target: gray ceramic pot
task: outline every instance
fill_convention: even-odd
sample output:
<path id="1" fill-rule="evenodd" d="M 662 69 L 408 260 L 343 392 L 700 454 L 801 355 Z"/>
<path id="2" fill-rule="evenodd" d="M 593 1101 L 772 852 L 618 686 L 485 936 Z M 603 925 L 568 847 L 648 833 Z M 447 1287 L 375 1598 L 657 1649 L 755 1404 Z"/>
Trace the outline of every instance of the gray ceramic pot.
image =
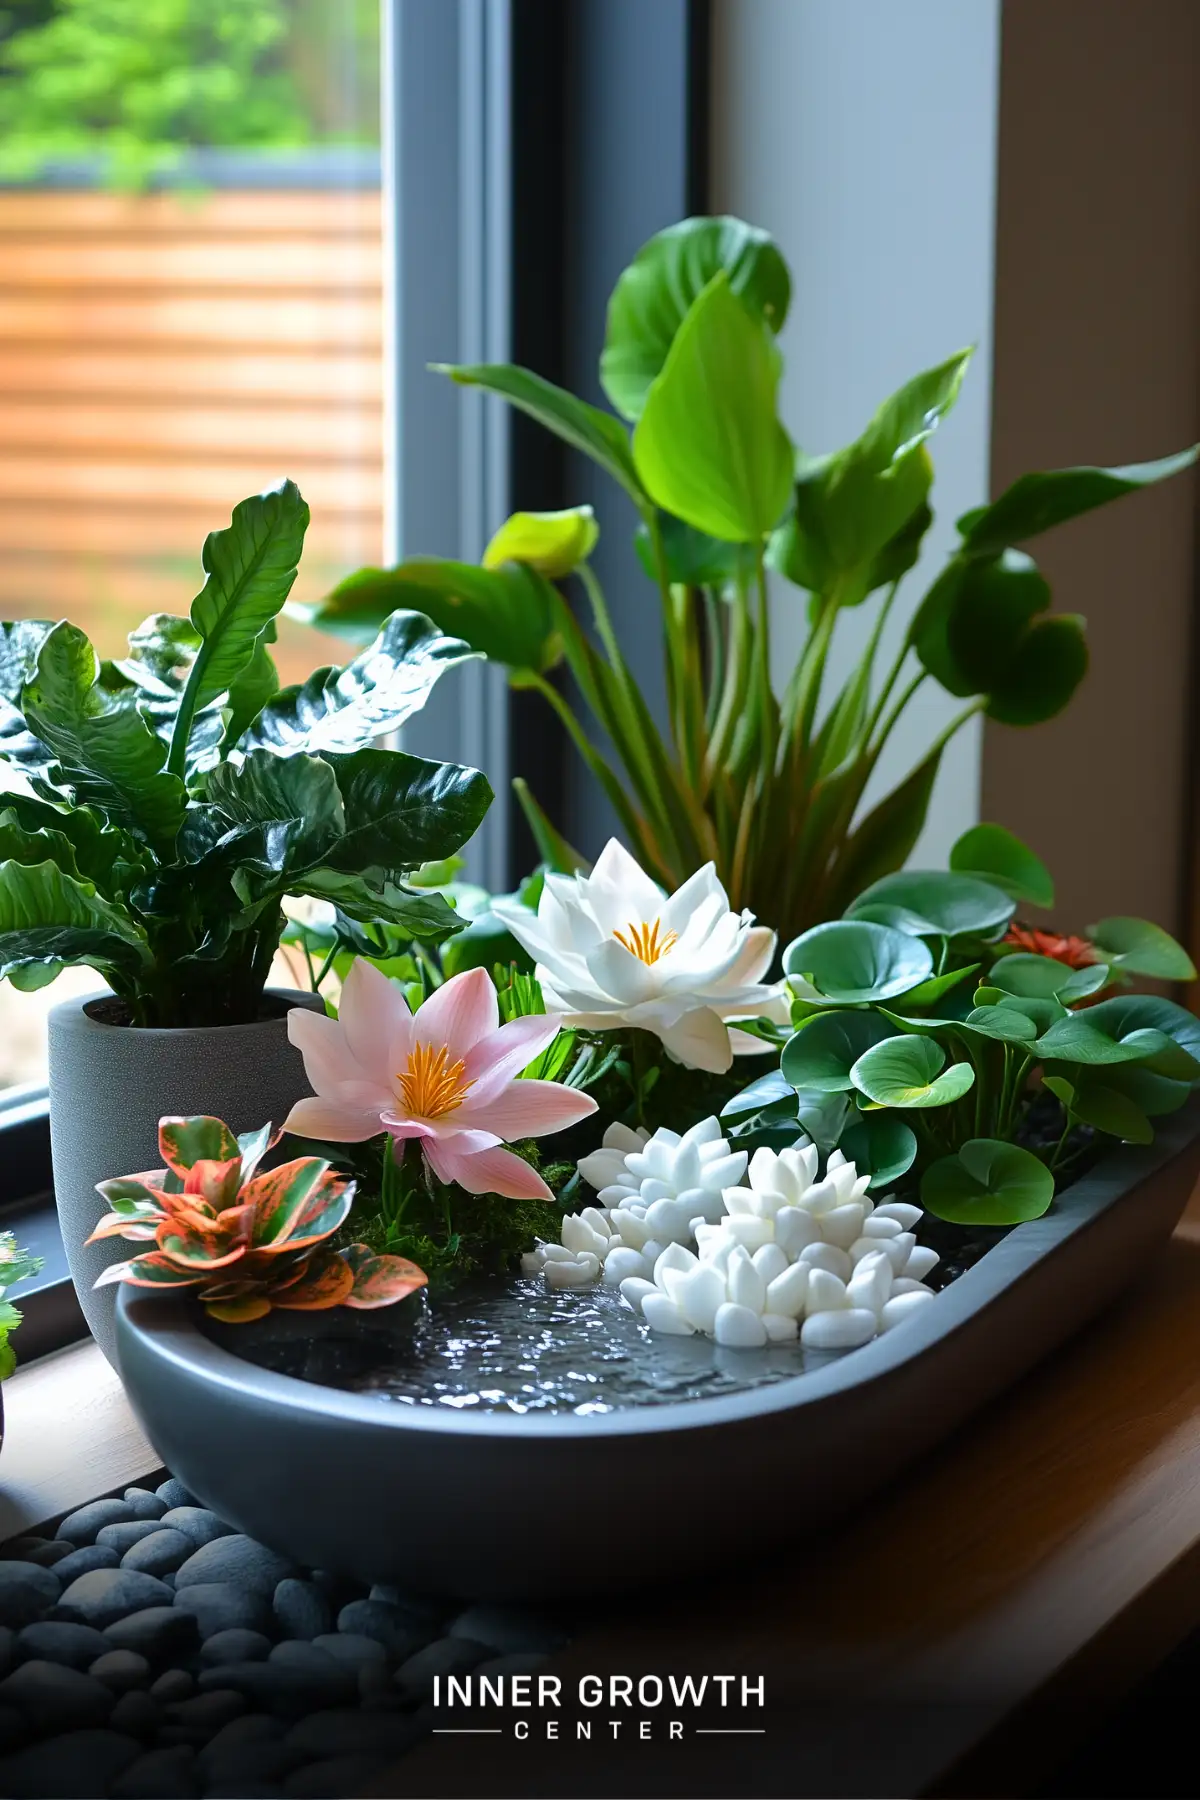
<path id="1" fill-rule="evenodd" d="M 1200 1173 L 1200 1098 L 1162 1122 L 1153 1147 L 1116 1149 L 1059 1199 L 1046 1217 L 1016 1228 L 905 1325 L 817 1371 L 723 1397 L 591 1415 L 486 1414 L 401 1405 L 308 1383 L 256 1367 L 205 1335 L 194 1303 L 126 1288 L 117 1307 L 118 1343 L 127 1393 L 157 1453 L 192 1492 L 240 1529 L 309 1565 L 475 1597 L 557 1597 L 677 1579 L 707 1567 L 720 1520 L 744 1516 L 764 1494 L 782 1507 L 793 1533 L 841 1516 L 1055 1347 L 1131 1279 L 1172 1231 Z M 628 1513 L 634 1495 L 670 1526 L 656 1534 L 653 1558 L 614 1557 L 581 1540 L 580 1520 L 602 1521 Z"/>
<path id="2" fill-rule="evenodd" d="M 136 1029 L 104 1021 L 103 1014 L 113 1006 L 111 996 L 76 999 L 54 1008 L 49 1015 L 49 1083 L 53 1172 L 59 1220 L 72 1278 L 89 1327 L 110 1362 L 114 1361 L 114 1288 L 94 1291 L 93 1284 L 104 1268 L 133 1254 L 131 1247 L 120 1237 L 86 1248 L 85 1241 L 105 1208 L 94 1188 L 99 1180 L 160 1166 L 156 1135 L 159 1117 L 171 1114 L 209 1114 L 223 1118 L 236 1132 L 283 1120 L 293 1103 L 310 1092 L 300 1054 L 288 1041 L 286 1015 L 293 1005 L 323 1008 L 317 995 L 274 989 L 265 996 L 272 1015 L 255 1024 L 194 1029 Z"/>

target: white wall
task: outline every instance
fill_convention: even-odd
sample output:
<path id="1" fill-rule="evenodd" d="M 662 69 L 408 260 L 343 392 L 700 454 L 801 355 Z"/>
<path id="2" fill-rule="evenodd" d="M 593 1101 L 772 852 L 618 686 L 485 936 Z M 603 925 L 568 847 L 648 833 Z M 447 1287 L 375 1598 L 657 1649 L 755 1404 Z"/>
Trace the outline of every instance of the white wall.
<path id="1" fill-rule="evenodd" d="M 793 308 L 780 341 L 787 360 L 781 411 L 794 440 L 812 454 L 832 449 L 858 435 L 879 402 L 907 377 L 970 342 L 978 351 L 956 409 L 933 440 L 935 522 L 922 560 L 902 588 L 881 666 L 895 654 L 903 625 L 954 541 L 953 519 L 988 493 L 995 180 L 999 66 L 999 0 L 714 0 L 712 210 L 733 212 L 771 230 L 792 265 Z M 947 752 L 915 864 L 939 866 L 955 838 L 978 817 L 981 733 L 975 720 Z M 917 761 L 956 705 L 930 682 L 921 690 L 891 742 L 867 798 L 888 790 Z M 777 676 L 785 679 L 804 637 L 804 603 L 799 591 L 780 581 L 773 594 Z M 843 617 L 829 675 L 843 676 L 873 619 L 878 599 Z"/>

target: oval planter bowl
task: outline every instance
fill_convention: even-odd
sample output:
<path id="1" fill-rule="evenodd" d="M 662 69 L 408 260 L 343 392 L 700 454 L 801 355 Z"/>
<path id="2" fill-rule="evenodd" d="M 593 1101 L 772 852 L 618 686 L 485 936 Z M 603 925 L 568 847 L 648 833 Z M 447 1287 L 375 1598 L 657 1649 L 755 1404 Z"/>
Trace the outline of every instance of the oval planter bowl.
<path id="1" fill-rule="evenodd" d="M 223 1119 L 238 1133 L 284 1119 L 292 1104 L 310 1091 L 300 1054 L 287 1037 L 287 1013 L 295 1004 L 324 1010 L 319 996 L 292 990 L 267 990 L 273 1015 L 252 1024 L 189 1029 L 138 1029 L 106 1022 L 94 1015 L 110 996 L 76 999 L 51 1009 L 48 1033 L 51 1143 L 56 1202 L 71 1275 L 87 1323 L 110 1362 L 114 1360 L 115 1288 L 93 1289 L 95 1280 L 111 1263 L 127 1260 L 134 1248 L 119 1237 L 88 1246 L 85 1241 L 106 1209 L 94 1186 L 100 1180 L 161 1167 L 156 1134 L 160 1116 L 208 1113 Z"/>
<path id="2" fill-rule="evenodd" d="M 715 1520 L 741 1516 L 764 1495 L 798 1527 L 836 1517 L 956 1427 L 966 1416 L 1046 1354 L 1121 1289 L 1172 1231 L 1200 1172 L 1200 1098 L 1163 1126 L 1150 1149 L 1118 1148 L 1062 1196 L 1043 1219 L 1016 1228 L 905 1325 L 817 1371 L 738 1394 L 591 1416 L 474 1415 L 400 1406 L 264 1371 L 212 1343 L 187 1302 L 123 1288 L 116 1313 L 120 1363 L 130 1399 L 156 1451 L 179 1478 L 220 1516 L 302 1563 L 479 1598 L 550 1597 L 646 1586 L 646 1563 L 580 1551 L 579 1521 L 619 1518 L 639 1496 L 671 1527 L 659 1535 L 652 1576 L 665 1582 L 705 1565 Z"/>

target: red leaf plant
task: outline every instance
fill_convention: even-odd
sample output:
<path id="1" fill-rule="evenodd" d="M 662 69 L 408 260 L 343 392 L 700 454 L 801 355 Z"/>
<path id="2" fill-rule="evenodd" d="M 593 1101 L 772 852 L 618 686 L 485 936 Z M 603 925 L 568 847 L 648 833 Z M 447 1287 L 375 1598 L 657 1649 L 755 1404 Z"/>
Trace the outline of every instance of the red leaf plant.
<path id="1" fill-rule="evenodd" d="M 1085 938 L 1022 925 L 1014 921 L 1010 924 L 1003 940 L 1005 945 L 1018 950 L 1051 958 L 1073 968 L 1088 967 L 1097 961 L 1096 946 Z"/>
<path id="2" fill-rule="evenodd" d="M 325 1242 L 348 1218 L 355 1184 L 332 1173 L 330 1163 L 317 1157 L 300 1158 L 260 1174 L 257 1166 L 282 1135 L 267 1126 L 237 1138 L 219 1118 L 165 1116 L 159 1124 L 159 1145 L 165 1168 L 100 1182 L 97 1189 L 111 1208 L 87 1242 L 119 1236 L 155 1247 L 105 1270 L 95 1287 L 122 1281 L 152 1289 L 194 1289 L 210 1316 L 234 1324 L 264 1317 L 271 1309 L 320 1310 L 341 1305 L 367 1310 L 392 1304 L 426 1284 L 426 1275 L 408 1258 L 376 1254 L 360 1243 L 335 1251 Z"/>

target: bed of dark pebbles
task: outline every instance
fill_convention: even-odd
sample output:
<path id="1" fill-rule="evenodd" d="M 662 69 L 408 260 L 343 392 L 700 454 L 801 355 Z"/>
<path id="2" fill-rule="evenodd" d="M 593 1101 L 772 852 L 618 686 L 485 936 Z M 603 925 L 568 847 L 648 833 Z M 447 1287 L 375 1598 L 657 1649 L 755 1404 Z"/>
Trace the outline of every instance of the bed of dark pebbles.
<path id="1" fill-rule="evenodd" d="M 66 1517 L 51 1536 L 25 1536 L 0 1547 L 0 1794 L 7 1800 L 269 1800 L 331 1800 L 359 1793 L 433 1726 L 432 1685 L 434 1674 L 533 1672 L 566 1638 L 556 1622 L 517 1607 L 444 1601 L 302 1568 L 237 1532 L 169 1478 L 154 1490 L 129 1488 L 122 1497 L 95 1500 Z"/>

